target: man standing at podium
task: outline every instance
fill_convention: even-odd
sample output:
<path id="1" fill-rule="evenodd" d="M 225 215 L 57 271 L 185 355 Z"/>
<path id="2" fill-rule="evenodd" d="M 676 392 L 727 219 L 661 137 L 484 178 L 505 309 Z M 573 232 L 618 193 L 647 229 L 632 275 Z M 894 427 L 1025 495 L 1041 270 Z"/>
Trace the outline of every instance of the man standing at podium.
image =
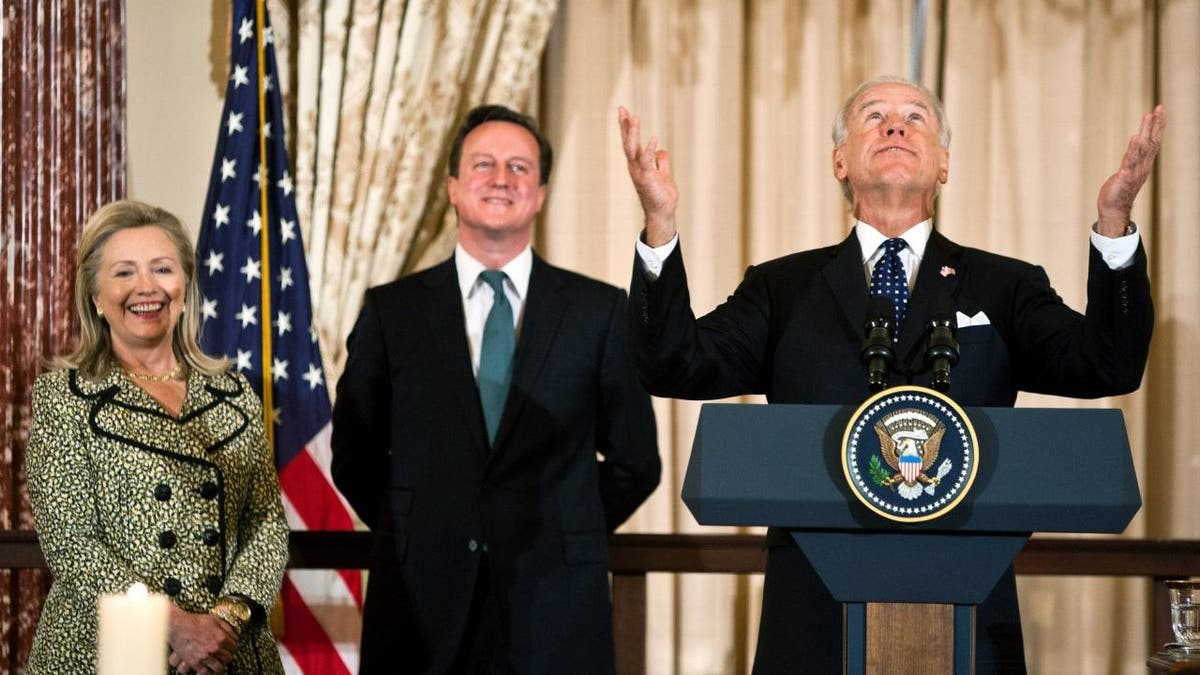
<path id="1" fill-rule="evenodd" d="M 698 320 L 691 311 L 675 216 L 678 195 L 667 152 L 640 140 L 640 120 L 622 108 L 618 114 L 628 168 L 644 210 L 645 228 L 637 246 L 630 295 L 631 330 L 640 375 L 650 394 L 694 400 L 763 393 L 771 403 L 859 404 L 868 396 L 866 369 L 859 359 L 869 295 L 885 295 L 894 305 L 894 363 L 888 384 L 930 385 L 931 375 L 922 367 L 930 318 L 949 305 L 959 318 L 960 357 L 948 395 L 964 406 L 1013 406 L 1018 390 L 1086 398 L 1124 394 L 1138 389 L 1147 359 L 1153 318 L 1145 251 L 1130 216 L 1134 199 L 1150 173 L 1161 142 L 1166 117 L 1161 105 L 1144 117 L 1116 173 L 1099 189 L 1097 222 L 1092 226 L 1086 314 L 1069 309 L 1052 289 L 1042 267 L 952 243 L 932 226 L 935 198 L 949 175 L 949 132 L 941 102 L 923 86 L 896 77 L 881 77 L 862 84 L 838 111 L 833 128 L 833 174 L 841 182 L 857 223 L 843 242 L 751 266 L 730 298 Z M 768 559 L 754 673 L 841 673 L 842 612 L 786 530 L 772 528 L 767 535 Z M 1010 567 L 976 614 L 976 673 L 1024 673 L 1025 665 L 1014 575 Z"/>

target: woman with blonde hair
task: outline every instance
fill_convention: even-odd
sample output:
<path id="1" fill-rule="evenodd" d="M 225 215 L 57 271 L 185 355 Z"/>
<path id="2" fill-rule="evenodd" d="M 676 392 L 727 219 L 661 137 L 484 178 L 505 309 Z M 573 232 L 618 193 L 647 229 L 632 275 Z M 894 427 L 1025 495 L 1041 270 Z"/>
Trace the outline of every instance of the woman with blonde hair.
<path id="1" fill-rule="evenodd" d="M 27 472 L 35 523 L 44 555 L 55 580 L 45 603 L 28 666 L 29 675 L 90 672 L 96 664 L 96 602 L 100 594 L 123 593 L 136 582 L 171 598 L 166 666 L 179 673 L 282 673 L 282 664 L 266 619 L 279 590 L 286 561 L 288 529 L 283 513 L 278 482 L 262 424 L 261 404 L 242 374 L 229 371 L 229 362 L 206 355 L 199 347 L 200 316 L 195 253 L 179 218 L 159 208 L 127 199 L 102 206 L 87 222 L 77 256 L 75 303 L 81 326 L 79 345 L 71 354 L 58 358 L 35 384 Z"/>

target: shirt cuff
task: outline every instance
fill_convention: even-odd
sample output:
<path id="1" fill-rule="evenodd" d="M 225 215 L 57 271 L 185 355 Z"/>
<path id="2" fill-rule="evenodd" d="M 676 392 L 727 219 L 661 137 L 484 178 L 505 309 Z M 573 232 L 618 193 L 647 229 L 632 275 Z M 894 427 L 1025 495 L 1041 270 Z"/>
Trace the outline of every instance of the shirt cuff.
<path id="1" fill-rule="evenodd" d="M 642 260 L 644 274 L 649 281 L 654 281 L 660 276 L 665 259 L 674 251 L 678 243 L 678 233 L 676 233 L 669 242 L 653 249 L 639 237 L 636 242 L 636 248 L 638 256 Z"/>
<path id="2" fill-rule="evenodd" d="M 1097 249 L 1105 263 L 1113 270 L 1119 270 L 1129 267 L 1132 263 L 1140 241 L 1140 232 L 1134 224 L 1131 233 L 1117 238 L 1108 238 L 1093 231 L 1090 236 L 1091 244 Z"/>

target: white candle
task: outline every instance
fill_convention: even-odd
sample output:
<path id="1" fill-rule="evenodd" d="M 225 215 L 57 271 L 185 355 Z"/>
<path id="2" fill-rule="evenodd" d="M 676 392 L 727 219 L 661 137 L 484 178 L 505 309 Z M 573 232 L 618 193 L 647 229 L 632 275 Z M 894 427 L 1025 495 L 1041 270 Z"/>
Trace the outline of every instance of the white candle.
<path id="1" fill-rule="evenodd" d="M 125 595 L 105 595 L 100 597 L 98 603 L 98 648 L 97 675 L 163 675 L 167 668 L 168 599 L 161 594 L 149 594 L 145 585 L 138 583 L 131 586 Z"/>

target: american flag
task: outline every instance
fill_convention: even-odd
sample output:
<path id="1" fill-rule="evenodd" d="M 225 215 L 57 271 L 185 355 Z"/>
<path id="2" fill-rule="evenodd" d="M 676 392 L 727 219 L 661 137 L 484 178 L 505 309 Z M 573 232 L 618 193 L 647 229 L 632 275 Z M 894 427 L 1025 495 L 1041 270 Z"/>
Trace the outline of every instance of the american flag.
<path id="1" fill-rule="evenodd" d="M 288 521 L 293 530 L 353 530 L 352 509 L 335 489 L 329 472 L 331 408 L 312 316 L 308 275 L 284 137 L 283 117 L 271 28 L 262 0 L 234 0 L 233 9 L 230 76 L 197 249 L 204 324 L 203 345 L 209 353 L 226 355 L 250 381 L 264 401 L 265 424 L 272 442 Z M 287 672 L 327 675 L 357 672 L 362 600 L 361 572 L 357 570 L 289 570 L 281 591 L 283 626 L 278 645 Z M 265 145 L 266 161 L 263 168 L 260 149 Z M 269 297 L 263 298 L 263 284 L 267 282 Z M 272 387 L 264 389 L 264 378 L 270 378 Z M 259 63 L 267 64 L 260 78 Z M 265 213 L 262 190 L 266 188 Z"/>

